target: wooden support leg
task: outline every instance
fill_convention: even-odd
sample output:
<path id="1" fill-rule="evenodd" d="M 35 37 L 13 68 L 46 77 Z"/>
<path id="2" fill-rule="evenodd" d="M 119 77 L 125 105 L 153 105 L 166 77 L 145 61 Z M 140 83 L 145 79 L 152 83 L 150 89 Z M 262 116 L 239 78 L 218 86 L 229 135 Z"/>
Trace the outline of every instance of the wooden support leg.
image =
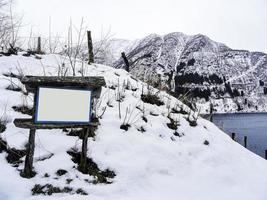
<path id="1" fill-rule="evenodd" d="M 33 167 L 33 160 L 35 144 L 35 134 L 36 130 L 34 129 L 30 129 L 29 141 L 28 142 L 26 155 L 25 164 L 23 175 L 24 177 L 29 178 L 33 177 L 34 176 Z"/>
<path id="2" fill-rule="evenodd" d="M 86 173 L 87 173 L 87 151 L 88 137 L 90 129 L 89 128 L 85 128 L 87 129 L 84 129 L 84 134 L 82 146 L 81 158 L 80 167 L 81 172 Z"/>

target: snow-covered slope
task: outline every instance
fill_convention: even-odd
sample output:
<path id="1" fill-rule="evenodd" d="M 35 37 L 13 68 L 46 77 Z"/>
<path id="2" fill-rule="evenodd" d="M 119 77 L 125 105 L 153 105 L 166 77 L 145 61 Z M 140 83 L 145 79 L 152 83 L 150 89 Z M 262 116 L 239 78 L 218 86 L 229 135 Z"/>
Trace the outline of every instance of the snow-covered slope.
<path id="1" fill-rule="evenodd" d="M 9 155 L 5 149 L 0 155 L 0 199 L 20 200 L 31 199 L 55 199 L 128 200 L 175 200 L 179 199 L 186 200 L 267 200 L 267 162 L 233 141 L 213 124 L 201 118 L 197 119 L 196 124 L 190 124 L 195 114 L 179 101 L 165 93 L 149 88 L 150 93 L 157 95 L 164 105 L 158 106 L 143 102 L 140 98 L 142 92 L 147 93 L 147 86 L 139 80 L 133 79 L 126 71 L 101 65 L 84 65 L 77 63 L 77 72 L 83 67 L 84 75 L 104 76 L 108 86 L 103 88 L 101 99 L 97 107 L 97 115 L 101 116 L 105 109 L 94 138 L 90 138 L 88 146 L 88 155 L 98 166 L 100 170 L 113 170 L 117 176 L 110 178 L 111 184 L 93 184 L 96 177 L 84 174 L 77 170 L 77 165 L 72 160 L 67 151 L 81 148 L 81 141 L 78 137 L 66 135 L 69 133 L 58 130 L 38 130 L 36 134 L 36 145 L 34 159 L 34 167 L 37 175 L 30 179 L 21 178 L 19 170 L 23 168 L 24 156 L 19 160 L 23 161 L 10 165 L 5 157 Z M 43 55 L 41 60 L 29 57 L 18 56 L 0 57 L 0 112 L 3 113 L 1 118 L 7 121 L 6 129 L 0 136 L 8 144 L 8 148 L 24 149 L 27 141 L 28 131 L 16 128 L 13 123 L 14 118 L 23 117 L 30 117 L 13 110 L 11 106 L 32 105 L 32 95 L 25 96 L 20 92 L 5 89 L 11 84 L 21 86 L 18 79 L 5 76 L 11 72 L 15 74 L 40 75 L 58 75 L 58 67 L 65 63 L 65 67 L 69 66 L 67 60 L 56 55 Z M 69 193 L 61 193 L 50 196 L 37 195 L 32 196 L 32 188 L 37 184 L 42 185 L 49 184 L 61 188 L 68 187 L 72 189 Z M 178 126 L 177 130 L 169 129 L 170 117 Z M 130 125 L 128 132 L 119 128 L 124 123 Z M 118 91 L 121 98 L 121 119 L 119 115 Z M 82 189 L 88 196 L 76 194 L 78 189 Z M 56 174 L 59 169 L 68 171 L 61 176 Z"/>
<path id="2" fill-rule="evenodd" d="M 176 95 L 197 89 L 204 90 L 209 90 L 210 101 L 204 102 L 198 98 L 197 102 L 203 107 L 202 111 L 206 113 L 211 101 L 217 112 L 234 112 L 239 111 L 243 112 L 250 111 L 267 111 L 267 86 L 267 55 L 260 52 L 251 52 L 244 50 L 234 50 L 221 43 L 214 42 L 206 36 L 201 34 L 190 36 L 177 32 L 162 36 L 154 34 L 148 36 L 141 40 L 132 50 L 127 52 L 131 67 L 129 72 L 142 79 L 157 82 L 160 74 L 162 83 L 165 84 L 168 89 L 176 93 Z M 124 68 L 124 63 L 121 58 L 114 63 L 115 68 Z M 227 87 L 225 83 L 230 85 L 231 89 L 239 92 L 239 95 L 234 95 L 228 92 Z M 226 104 L 222 99 L 228 98 Z M 178 81 L 184 78 L 188 80 L 185 81 Z M 217 81 L 213 81 L 215 77 Z M 203 77 L 204 81 L 200 80 Z"/>

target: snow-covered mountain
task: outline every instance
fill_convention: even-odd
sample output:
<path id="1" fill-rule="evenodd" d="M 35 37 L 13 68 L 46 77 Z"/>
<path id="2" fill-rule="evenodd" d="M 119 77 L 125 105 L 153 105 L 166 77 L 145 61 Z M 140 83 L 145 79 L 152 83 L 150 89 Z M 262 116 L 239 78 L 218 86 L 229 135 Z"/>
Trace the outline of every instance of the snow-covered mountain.
<path id="1" fill-rule="evenodd" d="M 83 174 L 78 170 L 77 157 L 81 148 L 82 136 L 78 130 L 37 130 L 34 160 L 35 177 L 28 179 L 20 177 L 20 170 L 24 168 L 25 148 L 30 130 L 16 128 L 13 123 L 14 118 L 29 118 L 33 94 L 22 93 L 25 89 L 16 75 L 61 75 L 63 65 L 65 70 L 71 67 L 67 58 L 57 55 L 47 55 L 24 57 L 20 52 L 18 56 L 0 57 L 0 131 L 0 200 L 17 200 L 60 199 L 69 200 L 80 199 L 103 200 L 175 200 L 179 199 L 186 200 L 266 200 L 267 196 L 267 161 L 239 145 L 212 123 L 199 117 L 197 112 L 192 111 L 178 100 L 165 92 L 157 90 L 134 78 L 124 70 L 97 64 L 88 65 L 80 61 L 76 63 L 77 74 L 82 71 L 84 76 L 104 76 L 107 86 L 102 88 L 102 93 L 94 113 L 99 117 L 100 125 L 88 143 L 88 161 L 90 165 L 89 174 Z M 71 70 L 66 70 L 67 75 L 71 75 Z"/>
<path id="2" fill-rule="evenodd" d="M 209 112 L 209 104 L 212 104 L 214 111 L 220 112 L 253 111 L 267 111 L 267 85 L 267 54 L 259 52 L 251 52 L 244 50 L 234 50 L 221 43 L 214 42 L 206 36 L 200 34 L 191 36 L 186 35 L 182 33 L 176 32 L 162 36 L 154 34 L 150 35 L 139 41 L 131 51 L 126 51 L 130 64 L 130 73 L 139 78 L 153 83 L 157 85 L 161 81 L 161 87 L 173 92 L 174 95 L 178 96 L 185 93 L 197 98 L 197 103 L 203 108 L 202 112 Z M 112 64 L 117 68 L 123 68 L 126 66 L 121 58 Z"/>

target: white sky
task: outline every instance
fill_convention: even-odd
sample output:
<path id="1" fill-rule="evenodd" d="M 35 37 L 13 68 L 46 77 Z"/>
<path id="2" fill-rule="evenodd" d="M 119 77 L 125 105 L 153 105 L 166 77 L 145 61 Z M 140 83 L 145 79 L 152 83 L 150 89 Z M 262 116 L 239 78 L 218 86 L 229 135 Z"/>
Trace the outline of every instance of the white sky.
<path id="1" fill-rule="evenodd" d="M 15 11 L 24 15 L 24 23 L 26 26 L 22 29 L 24 36 L 29 35 L 29 31 L 32 26 L 35 34 L 48 36 L 49 24 L 49 17 L 51 17 L 53 34 L 62 34 L 66 35 L 70 17 L 77 26 L 83 16 L 93 33 L 93 38 L 100 38 L 101 28 L 107 31 L 110 27 L 115 38 L 119 38 L 132 39 L 141 38 L 151 33 L 166 34 L 166 33 L 179 31 L 190 35 L 200 33 L 205 34 L 215 41 L 224 43 L 232 48 L 242 49 L 246 49 L 254 51 L 263 51 L 267 53 L 267 0 L 15 0 Z"/>

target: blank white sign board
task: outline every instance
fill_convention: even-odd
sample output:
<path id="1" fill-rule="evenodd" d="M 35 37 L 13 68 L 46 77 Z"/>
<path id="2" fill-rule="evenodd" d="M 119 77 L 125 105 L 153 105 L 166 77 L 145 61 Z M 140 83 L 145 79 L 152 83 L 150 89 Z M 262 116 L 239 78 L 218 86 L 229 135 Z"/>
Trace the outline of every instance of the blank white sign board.
<path id="1" fill-rule="evenodd" d="M 91 90 L 73 89 L 50 88 L 44 87 L 40 87 L 38 91 L 36 106 L 36 110 L 35 121 L 37 123 L 90 123 L 91 96 Z"/>

